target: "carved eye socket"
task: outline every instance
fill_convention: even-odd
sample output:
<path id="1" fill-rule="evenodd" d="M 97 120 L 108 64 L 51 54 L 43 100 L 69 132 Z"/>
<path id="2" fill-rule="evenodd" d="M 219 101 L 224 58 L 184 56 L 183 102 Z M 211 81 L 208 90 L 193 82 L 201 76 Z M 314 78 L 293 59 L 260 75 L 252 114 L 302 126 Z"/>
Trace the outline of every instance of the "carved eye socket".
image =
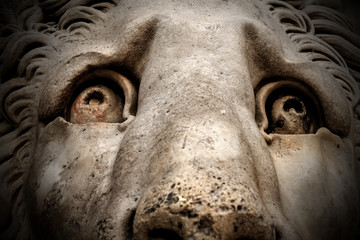
<path id="1" fill-rule="evenodd" d="M 67 119 L 72 123 L 81 124 L 85 123 L 98 122 L 121 123 L 134 116 L 135 115 L 136 101 L 136 92 L 132 83 L 125 77 L 111 70 L 98 70 L 85 77 L 82 81 L 86 87 L 81 87 L 80 91 L 76 91 L 76 93 L 69 105 L 67 112 Z"/>
<path id="2" fill-rule="evenodd" d="M 281 82 L 270 83 L 262 87 L 257 94 L 257 107 L 256 118 L 259 126 L 268 134 L 272 133 L 283 134 L 304 134 L 315 133 L 317 129 L 321 126 L 320 109 L 315 98 L 310 91 L 300 84 L 288 81 Z"/>
<path id="3" fill-rule="evenodd" d="M 302 98 L 295 95 L 277 95 L 273 97 L 276 99 L 271 99 L 267 103 L 266 109 L 269 122 L 269 128 L 267 129 L 267 133 L 292 134 L 304 134 L 311 133 L 313 128 L 314 128 L 313 123 L 314 117 L 312 112 Z"/>
<path id="4" fill-rule="evenodd" d="M 124 120 L 122 114 L 124 106 L 124 99 L 120 96 L 114 93 L 112 90 L 105 86 L 99 85 L 95 86 L 89 87 L 80 93 L 73 103 L 71 108 L 70 117 L 70 122 L 75 123 L 103 122 L 115 123 L 116 122 L 123 122 Z"/>

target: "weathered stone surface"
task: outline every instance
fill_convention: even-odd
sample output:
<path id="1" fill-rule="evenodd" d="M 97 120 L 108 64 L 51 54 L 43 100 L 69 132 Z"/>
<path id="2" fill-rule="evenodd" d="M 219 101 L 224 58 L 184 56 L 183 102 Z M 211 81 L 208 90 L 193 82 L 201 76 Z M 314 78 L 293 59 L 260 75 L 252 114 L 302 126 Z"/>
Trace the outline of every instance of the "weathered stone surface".
<path id="1" fill-rule="evenodd" d="M 93 0 L 25 1 L 2 2 L 0 86 L 0 206 L 0 239 L 44 239 L 153 240 L 157 239 L 208 240 L 232 240 L 241 239 L 272 240 L 355 239 L 360 226 L 360 117 L 359 97 L 360 41 L 340 12 L 340 1 L 214 0 L 143 0 L 103 1 Z"/>

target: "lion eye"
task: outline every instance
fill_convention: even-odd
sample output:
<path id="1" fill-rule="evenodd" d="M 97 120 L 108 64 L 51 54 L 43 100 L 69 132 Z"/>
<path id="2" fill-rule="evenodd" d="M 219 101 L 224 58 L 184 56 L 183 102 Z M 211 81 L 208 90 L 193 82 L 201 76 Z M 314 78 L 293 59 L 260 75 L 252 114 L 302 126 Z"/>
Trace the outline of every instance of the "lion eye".
<path id="1" fill-rule="evenodd" d="M 72 105 L 70 115 L 70 122 L 79 124 L 83 123 L 98 122 L 110 122 L 108 123 L 123 122 L 124 120 L 122 114 L 124 106 L 124 99 L 120 96 L 114 93 L 112 90 L 105 86 L 99 85 L 93 86 L 87 88 L 80 93 L 75 100 Z"/>
<path id="2" fill-rule="evenodd" d="M 271 82 L 264 86 L 257 92 L 256 96 L 257 100 L 256 105 L 257 105 L 256 118 L 258 124 L 261 129 L 268 134 L 274 133 L 281 134 L 304 134 L 315 133 L 322 123 L 320 107 L 317 100 L 311 92 L 305 87 L 299 83 L 288 81 Z"/>
<path id="3" fill-rule="evenodd" d="M 273 133 L 286 134 L 305 134 L 311 132 L 312 119 L 311 112 L 307 108 L 304 102 L 300 97 L 291 95 L 287 95 L 285 96 L 279 96 L 272 102 L 268 103 L 268 109 L 267 110 L 268 114 L 268 118 L 270 122 L 270 126 L 269 131 Z"/>
<path id="4" fill-rule="evenodd" d="M 82 84 L 80 86 L 75 92 L 76 93 L 72 98 L 65 113 L 66 119 L 72 123 L 80 124 L 96 122 L 119 123 L 131 121 L 135 115 L 136 111 L 137 95 L 136 90 L 131 81 L 120 74 L 111 70 L 104 69 L 100 69 L 88 75 L 81 80 Z"/>

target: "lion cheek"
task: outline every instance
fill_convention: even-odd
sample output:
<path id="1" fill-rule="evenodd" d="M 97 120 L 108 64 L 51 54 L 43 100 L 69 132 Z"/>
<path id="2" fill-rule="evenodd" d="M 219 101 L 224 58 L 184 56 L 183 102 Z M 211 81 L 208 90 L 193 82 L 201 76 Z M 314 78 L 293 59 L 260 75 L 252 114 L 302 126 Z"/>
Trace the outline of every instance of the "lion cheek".
<path id="1" fill-rule="evenodd" d="M 273 141 L 269 147 L 274 163 L 279 182 L 279 189 L 284 212 L 287 217 L 292 220 L 292 224 L 302 233 L 304 239 L 328 239 L 332 236 L 336 239 L 346 239 L 354 229 L 349 229 L 352 222 L 356 221 L 359 212 L 356 210 L 359 203 L 359 195 L 356 185 L 356 174 L 354 165 L 353 148 L 351 141 L 346 138 L 342 139 L 325 128 L 320 128 L 316 134 L 304 135 L 280 135 L 274 134 Z M 347 231 L 336 231 L 336 229 L 347 229 Z M 333 228 L 334 225 L 342 227 L 337 228 Z"/>
<path id="2" fill-rule="evenodd" d="M 92 221 L 88 216 L 98 216 L 99 206 L 106 204 L 103 197 L 109 190 L 109 185 L 112 166 L 115 160 L 123 134 L 118 129 L 118 124 L 101 123 L 76 125 L 68 123 L 61 118 L 57 118 L 43 129 L 40 135 L 36 153 L 36 160 L 29 177 L 29 189 L 36 189 L 27 196 L 32 199 L 33 205 L 29 208 L 36 220 L 36 228 L 41 229 L 38 235 L 47 237 L 61 230 L 62 237 L 86 236 L 90 238 L 93 233 L 91 231 Z"/>

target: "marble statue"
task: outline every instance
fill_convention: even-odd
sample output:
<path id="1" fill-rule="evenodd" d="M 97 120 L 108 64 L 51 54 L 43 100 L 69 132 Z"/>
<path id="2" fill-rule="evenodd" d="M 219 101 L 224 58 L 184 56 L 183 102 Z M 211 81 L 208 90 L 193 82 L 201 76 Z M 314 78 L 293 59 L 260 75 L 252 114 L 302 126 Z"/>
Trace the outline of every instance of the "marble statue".
<path id="1" fill-rule="evenodd" d="M 0 239 L 149 240 L 307 240 L 356 239 L 360 225 L 360 109 L 359 105 L 360 59 L 360 38 L 352 30 L 352 26 L 341 12 L 342 2 L 335 0 L 107 0 L 10 0 L 1 2 L 0 127 Z"/>

